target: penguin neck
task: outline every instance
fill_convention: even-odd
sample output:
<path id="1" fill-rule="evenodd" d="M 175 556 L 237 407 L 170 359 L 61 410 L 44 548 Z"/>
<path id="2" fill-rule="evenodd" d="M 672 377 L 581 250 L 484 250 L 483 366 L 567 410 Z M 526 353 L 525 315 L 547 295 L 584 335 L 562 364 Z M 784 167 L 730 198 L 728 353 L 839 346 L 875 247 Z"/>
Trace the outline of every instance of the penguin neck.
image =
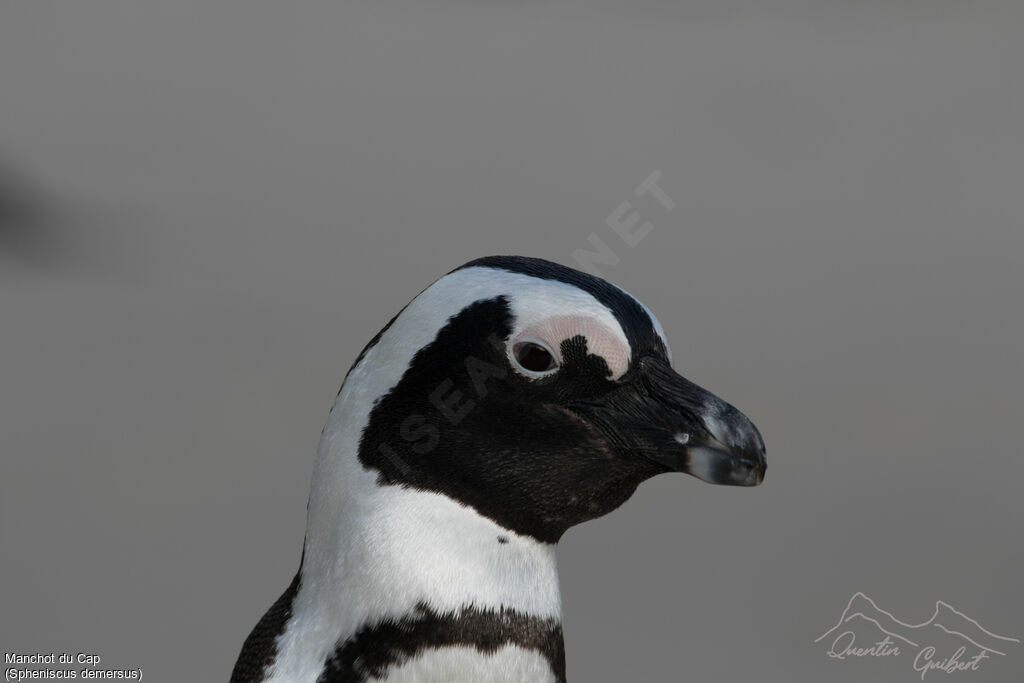
<path id="1" fill-rule="evenodd" d="M 357 455 L 363 415 L 351 415 L 340 399 L 323 434 L 315 467 L 308 512 L 307 531 L 297 608 L 315 610 L 320 616 L 318 623 L 333 623 L 337 638 L 347 638 L 362 629 L 387 619 L 398 620 L 426 609 L 439 614 L 458 614 L 466 610 L 512 612 L 561 623 L 561 603 L 554 546 L 514 532 L 441 493 L 378 483 L 376 470 L 364 468 Z"/>

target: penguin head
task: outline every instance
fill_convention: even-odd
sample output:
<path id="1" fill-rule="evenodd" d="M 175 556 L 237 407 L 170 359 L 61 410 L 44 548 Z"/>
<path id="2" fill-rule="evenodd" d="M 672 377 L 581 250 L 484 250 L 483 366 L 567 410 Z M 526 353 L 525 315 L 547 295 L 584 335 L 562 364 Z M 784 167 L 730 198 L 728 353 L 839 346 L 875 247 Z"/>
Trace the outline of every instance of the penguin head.
<path id="1" fill-rule="evenodd" d="M 765 472 L 765 446 L 757 429 L 740 411 L 675 372 L 662 328 L 651 312 L 629 293 L 597 277 L 541 259 L 501 256 L 478 259 L 446 275 L 422 292 L 371 342 L 351 370 L 338 402 L 363 400 L 368 408 L 357 451 L 362 466 L 377 474 L 377 485 L 410 487 L 444 494 L 515 532 L 553 544 L 571 526 L 602 515 L 621 505 L 645 479 L 669 471 L 685 472 L 709 483 L 748 486 L 760 484 Z"/>

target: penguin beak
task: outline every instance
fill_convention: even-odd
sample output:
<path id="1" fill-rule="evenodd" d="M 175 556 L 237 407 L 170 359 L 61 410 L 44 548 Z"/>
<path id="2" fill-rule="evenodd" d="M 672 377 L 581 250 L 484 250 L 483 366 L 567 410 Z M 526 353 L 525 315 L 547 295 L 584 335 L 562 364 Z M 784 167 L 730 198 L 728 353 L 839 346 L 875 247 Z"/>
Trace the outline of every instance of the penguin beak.
<path id="1" fill-rule="evenodd" d="M 638 361 L 634 378 L 599 402 L 576 407 L 616 442 L 630 451 L 669 469 L 688 473 L 708 483 L 724 485 L 755 486 L 763 481 L 766 468 L 765 445 L 757 428 L 743 413 L 721 399 L 676 373 L 664 359 L 647 356 Z"/>

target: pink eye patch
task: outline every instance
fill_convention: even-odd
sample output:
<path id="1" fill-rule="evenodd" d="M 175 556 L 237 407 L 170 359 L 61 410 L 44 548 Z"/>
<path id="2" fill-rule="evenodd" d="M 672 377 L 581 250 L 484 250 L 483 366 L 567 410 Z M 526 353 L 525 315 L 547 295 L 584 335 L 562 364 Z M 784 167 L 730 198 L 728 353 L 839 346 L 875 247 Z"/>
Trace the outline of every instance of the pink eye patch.
<path id="1" fill-rule="evenodd" d="M 612 330 L 602 323 L 592 318 L 583 316 L 556 316 L 533 323 L 514 336 L 518 342 L 537 338 L 553 351 L 559 363 L 563 361 L 561 354 L 561 345 L 563 341 L 580 335 L 586 339 L 588 353 L 599 356 L 604 359 L 612 373 L 612 379 L 618 379 L 628 370 L 630 355 L 628 344 L 620 333 Z"/>

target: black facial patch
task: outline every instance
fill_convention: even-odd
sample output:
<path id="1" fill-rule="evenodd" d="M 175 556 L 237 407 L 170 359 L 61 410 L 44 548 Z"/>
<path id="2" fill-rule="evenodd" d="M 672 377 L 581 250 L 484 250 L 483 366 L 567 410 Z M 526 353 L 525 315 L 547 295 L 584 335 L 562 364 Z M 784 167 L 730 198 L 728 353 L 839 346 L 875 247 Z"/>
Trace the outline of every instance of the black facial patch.
<path id="1" fill-rule="evenodd" d="M 607 390 L 613 388 L 607 381 L 613 374 L 603 357 L 589 353 L 587 341 L 583 335 L 578 335 L 562 341 L 560 347 L 565 373 L 562 378 L 567 381 L 579 383 L 585 393 L 602 393 Z"/>
<path id="2" fill-rule="evenodd" d="M 644 354 L 653 354 L 663 358 L 667 356 L 667 349 L 645 309 L 631 296 L 605 280 L 560 264 L 537 258 L 517 256 L 490 256 L 471 261 L 452 272 L 471 267 L 489 267 L 572 285 L 590 294 L 611 311 L 619 322 L 629 342 L 634 359 Z"/>
<path id="3" fill-rule="evenodd" d="M 612 381 L 606 361 L 587 352 L 585 337 L 577 336 L 562 343 L 563 364 L 558 371 L 539 379 L 528 379 L 512 369 L 504 349 L 514 321 L 507 299 L 501 297 L 472 304 L 450 320 L 431 343 L 417 353 L 399 383 L 376 403 L 360 442 L 359 457 L 364 466 L 380 471 L 378 482 L 439 492 L 476 510 L 506 528 L 552 544 L 572 525 L 603 515 L 622 504 L 642 481 L 660 471 L 642 458 L 625 457 L 610 446 L 605 433 L 595 428 L 566 407 L 577 401 L 595 400 L 622 386 Z"/>
<path id="4" fill-rule="evenodd" d="M 491 654 L 508 645 L 538 652 L 547 659 L 558 682 L 565 683 L 565 656 L 561 624 L 553 618 L 542 619 L 504 608 L 497 610 L 465 609 L 459 612 L 438 613 L 421 603 L 416 609 L 414 615 L 397 620 L 388 620 L 363 627 L 352 637 L 340 645 L 326 663 L 317 683 L 357 683 L 384 676 L 392 666 L 400 665 L 426 650 L 454 646 L 473 647 L 484 654 Z"/>

